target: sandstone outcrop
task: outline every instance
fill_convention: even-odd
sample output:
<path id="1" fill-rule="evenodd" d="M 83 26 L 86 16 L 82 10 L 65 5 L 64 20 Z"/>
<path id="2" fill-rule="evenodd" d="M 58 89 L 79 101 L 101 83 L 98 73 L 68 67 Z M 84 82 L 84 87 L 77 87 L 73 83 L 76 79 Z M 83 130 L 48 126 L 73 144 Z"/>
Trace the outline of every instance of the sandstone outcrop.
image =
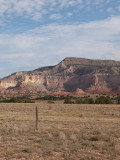
<path id="1" fill-rule="evenodd" d="M 35 69 L 37 70 L 22 72 L 17 72 L 11 75 L 0 80 L 0 90 L 2 94 L 9 93 L 22 93 L 20 94 L 28 93 L 26 94 L 35 93 L 60 93 L 58 94 L 66 93 L 83 94 L 87 92 L 88 93 L 104 93 L 108 94 L 115 93 L 120 94 L 120 61 L 106 60 L 93 60 L 81 58 L 65 58 L 64 60 L 55 66 L 46 67 Z"/>

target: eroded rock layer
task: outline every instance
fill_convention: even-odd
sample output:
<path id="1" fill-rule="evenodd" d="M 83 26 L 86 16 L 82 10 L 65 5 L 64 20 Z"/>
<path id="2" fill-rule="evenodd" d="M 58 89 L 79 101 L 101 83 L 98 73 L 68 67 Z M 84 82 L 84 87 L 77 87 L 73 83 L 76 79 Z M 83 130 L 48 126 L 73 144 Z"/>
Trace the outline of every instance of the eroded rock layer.
<path id="1" fill-rule="evenodd" d="M 27 72 L 17 72 L 11 75 L 0 80 L 0 89 L 1 93 L 5 94 L 6 93 L 22 93 L 20 94 L 29 93 L 68 93 L 70 92 L 75 94 L 94 93 L 92 94 L 99 93 L 115 93 L 120 94 L 120 61 L 104 60 L 93 60 L 81 58 L 65 58 L 64 60 L 57 65 L 48 67 L 39 68 L 35 70 Z"/>

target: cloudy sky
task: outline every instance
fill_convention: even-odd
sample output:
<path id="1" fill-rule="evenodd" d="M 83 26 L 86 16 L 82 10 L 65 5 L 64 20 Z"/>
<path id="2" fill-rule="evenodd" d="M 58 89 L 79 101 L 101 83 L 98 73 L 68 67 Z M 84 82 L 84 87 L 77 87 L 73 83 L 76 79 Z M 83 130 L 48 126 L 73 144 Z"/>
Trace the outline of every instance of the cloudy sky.
<path id="1" fill-rule="evenodd" d="M 52 65 L 56 64 L 66 57 L 81 57 L 95 59 L 109 59 L 120 60 L 120 0 L 0 0 L 0 78 L 17 71 L 33 70 L 42 66 Z"/>

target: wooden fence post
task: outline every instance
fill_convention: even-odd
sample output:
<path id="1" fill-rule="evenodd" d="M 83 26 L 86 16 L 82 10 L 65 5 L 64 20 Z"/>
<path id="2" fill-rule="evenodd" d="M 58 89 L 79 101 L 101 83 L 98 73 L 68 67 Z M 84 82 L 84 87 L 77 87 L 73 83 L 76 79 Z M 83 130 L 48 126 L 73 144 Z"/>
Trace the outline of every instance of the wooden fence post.
<path id="1" fill-rule="evenodd" d="M 36 130 L 38 130 L 38 109 L 36 105 Z"/>

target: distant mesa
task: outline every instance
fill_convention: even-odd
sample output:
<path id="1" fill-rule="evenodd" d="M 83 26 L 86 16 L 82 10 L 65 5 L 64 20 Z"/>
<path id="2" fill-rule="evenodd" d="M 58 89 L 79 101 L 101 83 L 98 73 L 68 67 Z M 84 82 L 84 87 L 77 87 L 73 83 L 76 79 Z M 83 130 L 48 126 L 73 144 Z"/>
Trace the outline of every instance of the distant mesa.
<path id="1" fill-rule="evenodd" d="M 0 80 L 0 93 L 3 94 L 9 94 L 7 93 L 13 94 L 17 93 L 18 94 L 25 94 L 40 93 L 57 95 L 57 94 L 61 95 L 72 94 L 84 94 L 88 93 L 95 94 L 120 94 L 120 61 L 108 60 L 92 60 L 90 59 L 70 57 L 66 58 L 58 64 L 54 66 L 50 66 L 39 68 L 35 70 L 31 71 L 26 71 L 13 73 L 13 74 Z"/>

